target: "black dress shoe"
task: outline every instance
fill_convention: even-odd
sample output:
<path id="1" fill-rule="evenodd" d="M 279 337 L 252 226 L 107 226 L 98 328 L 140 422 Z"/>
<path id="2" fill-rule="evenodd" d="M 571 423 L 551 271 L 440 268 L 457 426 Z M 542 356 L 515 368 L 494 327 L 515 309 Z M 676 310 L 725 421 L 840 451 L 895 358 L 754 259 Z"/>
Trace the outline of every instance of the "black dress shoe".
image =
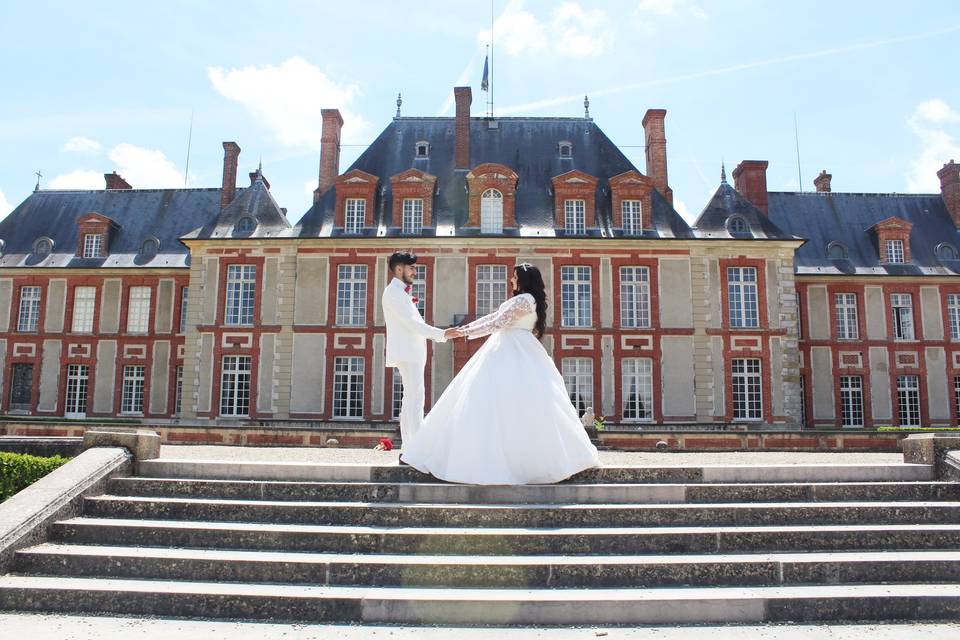
<path id="1" fill-rule="evenodd" d="M 409 464 L 402 460 L 402 458 L 400 459 L 398 459 L 398 466 L 410 466 Z"/>

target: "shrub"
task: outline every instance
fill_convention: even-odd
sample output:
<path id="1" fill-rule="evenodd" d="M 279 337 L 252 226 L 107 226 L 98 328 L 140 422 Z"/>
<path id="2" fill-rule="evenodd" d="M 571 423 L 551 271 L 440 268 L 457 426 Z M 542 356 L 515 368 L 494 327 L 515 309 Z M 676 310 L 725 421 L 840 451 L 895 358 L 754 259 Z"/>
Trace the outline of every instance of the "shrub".
<path id="1" fill-rule="evenodd" d="M 879 426 L 876 431 L 883 432 L 897 431 L 916 432 L 953 432 L 960 431 L 960 428 L 954 427 L 910 427 L 888 426 Z"/>
<path id="2" fill-rule="evenodd" d="M 40 457 L 24 454 L 5 452 L 0 452 L 0 503 L 65 463 L 70 459 L 59 456 L 49 457 Z"/>

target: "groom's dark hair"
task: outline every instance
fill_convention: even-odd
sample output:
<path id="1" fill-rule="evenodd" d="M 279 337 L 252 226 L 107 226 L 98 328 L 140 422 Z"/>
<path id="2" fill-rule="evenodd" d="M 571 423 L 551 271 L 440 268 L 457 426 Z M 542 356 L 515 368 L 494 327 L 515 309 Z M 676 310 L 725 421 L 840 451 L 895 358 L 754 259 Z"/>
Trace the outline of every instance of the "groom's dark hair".
<path id="1" fill-rule="evenodd" d="M 392 272 L 397 265 L 414 265 L 417 261 L 417 256 L 411 252 L 397 251 L 391 255 L 388 261 L 388 269 Z"/>

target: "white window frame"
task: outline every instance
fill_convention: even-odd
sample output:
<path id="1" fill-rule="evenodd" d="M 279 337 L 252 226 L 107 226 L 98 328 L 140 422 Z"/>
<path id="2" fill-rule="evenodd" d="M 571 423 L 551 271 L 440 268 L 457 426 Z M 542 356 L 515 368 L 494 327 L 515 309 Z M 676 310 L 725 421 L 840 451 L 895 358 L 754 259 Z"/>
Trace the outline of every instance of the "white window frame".
<path id="1" fill-rule="evenodd" d="M 904 263 L 905 259 L 903 241 L 899 239 L 889 239 L 885 241 L 885 258 L 887 263 L 895 264 Z"/>
<path id="2" fill-rule="evenodd" d="M 912 301 L 912 294 L 906 293 L 890 293 L 890 299 L 892 318 L 892 331 L 894 340 L 899 341 L 910 341 L 915 339 L 915 331 Z"/>
<path id="3" fill-rule="evenodd" d="M 420 264 L 414 264 L 415 271 L 414 278 L 411 288 L 411 296 L 417 299 L 416 306 L 421 315 L 425 317 L 426 299 L 427 293 L 426 289 L 427 271 L 426 265 Z"/>
<path id="4" fill-rule="evenodd" d="M 953 379 L 954 397 L 955 409 L 956 415 L 960 416 L 960 376 L 954 376 Z"/>
<path id="5" fill-rule="evenodd" d="M 394 421 L 398 421 L 400 417 L 400 413 L 402 406 L 402 401 L 403 387 L 401 374 L 398 368 L 393 368 L 391 395 L 391 419 Z"/>
<path id="6" fill-rule="evenodd" d="M 145 382 L 145 365 L 126 365 L 123 367 L 122 380 L 121 414 L 132 415 L 142 415 L 144 408 Z"/>
<path id="7" fill-rule="evenodd" d="M 361 232 L 365 224 L 366 199 L 362 198 L 347 198 L 344 205 L 345 217 L 345 224 L 344 229 L 345 233 L 353 234 Z"/>
<path id="8" fill-rule="evenodd" d="M 357 356 L 339 356 L 334 358 L 332 414 L 333 419 L 354 420 L 363 420 L 365 362 L 363 357 Z"/>
<path id="9" fill-rule="evenodd" d="M 948 294 L 947 299 L 948 318 L 950 331 L 950 338 L 954 341 L 960 341 L 960 294 Z"/>
<path id="10" fill-rule="evenodd" d="M 864 426 L 863 381 L 862 376 L 856 375 L 839 377 L 841 409 L 841 426 L 845 428 L 856 428 Z"/>
<path id="11" fill-rule="evenodd" d="M 89 395 L 89 366 L 84 364 L 69 364 L 67 368 L 64 410 L 66 418 L 82 419 L 86 417 Z"/>
<path id="12" fill-rule="evenodd" d="M 175 392 L 174 415 L 180 416 L 182 412 L 183 386 L 183 374 L 184 368 L 182 364 L 175 367 Z"/>
<path id="13" fill-rule="evenodd" d="M 476 316 L 481 317 L 495 311 L 507 298 L 508 278 L 508 267 L 504 265 L 477 265 L 476 270 Z"/>
<path id="14" fill-rule="evenodd" d="M 561 326 L 572 328 L 587 328 L 592 326 L 592 270 L 590 266 L 562 266 L 560 272 L 561 278 Z"/>
<path id="15" fill-rule="evenodd" d="M 621 201 L 621 219 L 623 230 L 625 235 L 640 235 L 643 231 L 642 208 L 642 200 L 630 200 L 626 199 Z"/>
<path id="16" fill-rule="evenodd" d="M 757 358 L 736 358 L 731 360 L 732 384 L 732 391 L 733 421 L 759 421 L 763 419 L 763 400 L 762 367 L 761 360 Z"/>
<path id="17" fill-rule="evenodd" d="M 226 275 L 226 294 L 224 304 L 224 324 L 230 326 L 252 326 L 254 322 L 257 272 L 257 265 L 249 264 L 228 264 Z"/>
<path id="18" fill-rule="evenodd" d="M 252 396 L 252 357 L 244 355 L 228 355 L 222 357 L 221 366 L 220 407 L 220 415 L 228 417 L 249 417 L 250 407 Z"/>
<path id="19" fill-rule="evenodd" d="M 806 404 L 806 387 L 805 376 L 801 375 L 799 379 L 800 391 L 800 427 L 807 427 Z"/>
<path id="20" fill-rule="evenodd" d="M 336 326 L 357 327 L 366 326 L 366 307 L 368 267 L 362 264 L 342 264 L 337 266 Z"/>
<path id="21" fill-rule="evenodd" d="M 89 233 L 84 235 L 83 258 L 97 258 L 102 256 L 102 234 L 98 233 Z"/>
<path id="22" fill-rule="evenodd" d="M 587 408 L 594 407 L 593 392 L 593 383 L 594 379 L 593 368 L 593 362 L 592 358 L 575 357 L 571 358 L 563 358 L 561 362 L 562 374 L 567 392 L 571 402 L 581 416 Z M 576 397 L 581 397 L 582 407 L 577 406 Z"/>
<path id="23" fill-rule="evenodd" d="M 74 288 L 74 297 L 72 311 L 72 332 L 77 333 L 93 333 L 96 302 L 96 295 L 97 289 L 93 286 L 78 286 Z"/>
<path id="24" fill-rule="evenodd" d="M 730 328 L 759 328 L 759 296 L 757 267 L 727 267 L 728 307 Z"/>
<path id="25" fill-rule="evenodd" d="M 189 287 L 184 286 L 181 291 L 181 301 L 179 319 L 179 333 L 186 333 L 187 323 L 187 317 L 189 298 Z"/>
<path id="26" fill-rule="evenodd" d="M 859 337 L 857 298 L 855 293 L 835 293 L 835 320 L 836 336 L 838 340 L 858 340 Z"/>
<path id="27" fill-rule="evenodd" d="M 622 416 L 623 422 L 650 422 L 654 419 L 653 362 L 651 358 L 622 358 L 621 363 Z"/>
<path id="28" fill-rule="evenodd" d="M 128 301 L 126 331 L 130 334 L 136 334 L 140 335 L 149 333 L 149 326 L 152 292 L 152 288 L 148 286 L 130 286 L 128 292 Z"/>
<path id="29" fill-rule="evenodd" d="M 481 233 L 488 234 L 486 233 L 497 234 L 502 233 L 504 220 L 503 209 L 503 197 L 501 192 L 496 189 L 487 189 L 481 194 L 480 203 L 480 211 Z"/>
<path id="30" fill-rule="evenodd" d="M 567 234 L 584 235 L 586 231 L 585 217 L 586 203 L 585 199 L 566 199 L 564 202 L 564 210 L 565 220 L 564 227 Z"/>
<path id="31" fill-rule="evenodd" d="M 424 203 L 422 198 L 407 198 L 402 200 L 402 233 L 412 235 L 421 234 L 423 229 L 424 209 Z"/>
<path id="32" fill-rule="evenodd" d="M 650 268 L 645 266 L 620 267 L 620 300 L 621 326 L 625 328 L 650 328 L 651 324 L 650 293 Z"/>
<path id="33" fill-rule="evenodd" d="M 902 375 L 897 377 L 897 407 L 899 426 L 904 427 L 921 427 L 921 421 L 919 375 Z"/>
<path id="34" fill-rule="evenodd" d="M 39 327 L 40 304 L 42 293 L 41 286 L 22 286 L 20 289 L 20 300 L 18 314 L 18 321 L 17 328 L 18 332 L 37 332 Z"/>

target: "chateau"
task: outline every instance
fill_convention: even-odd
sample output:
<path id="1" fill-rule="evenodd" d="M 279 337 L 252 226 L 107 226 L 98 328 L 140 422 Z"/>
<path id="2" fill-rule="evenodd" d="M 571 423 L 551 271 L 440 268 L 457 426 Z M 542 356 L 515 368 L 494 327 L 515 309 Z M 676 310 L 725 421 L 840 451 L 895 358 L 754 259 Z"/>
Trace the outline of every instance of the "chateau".
<path id="1" fill-rule="evenodd" d="M 938 172 L 942 192 L 925 195 L 835 193 L 825 172 L 816 177 L 814 193 L 768 192 L 765 161 L 744 161 L 719 186 L 692 227 L 674 210 L 668 176 L 665 110 L 650 109 L 643 118 L 647 166 L 635 168 L 591 118 L 471 118 L 471 90 L 457 87 L 455 118 L 396 117 L 345 172 L 339 164 L 341 117 L 337 109 L 324 110 L 318 185 L 311 208 L 295 222 L 271 195 L 269 181 L 258 169 L 245 187 L 237 187 L 238 144 L 224 142 L 223 182 L 219 188 L 137 189 L 112 172 L 103 191 L 36 190 L 0 224 L 0 414 L 96 418 L 130 416 L 156 423 L 171 421 L 199 424 L 279 420 L 387 422 L 398 413 L 400 378 L 384 367 L 384 325 L 378 298 L 387 281 L 386 256 L 397 248 L 420 255 L 415 295 L 427 322 L 446 327 L 492 311 L 506 298 L 509 270 L 521 260 L 538 266 L 546 278 L 550 303 L 545 347 L 561 369 L 573 402 L 619 424 L 749 423 L 789 428 L 957 425 L 960 396 L 960 166 L 951 160 Z M 437 396 L 480 344 L 456 341 L 432 346 L 426 374 L 428 403 Z"/>

